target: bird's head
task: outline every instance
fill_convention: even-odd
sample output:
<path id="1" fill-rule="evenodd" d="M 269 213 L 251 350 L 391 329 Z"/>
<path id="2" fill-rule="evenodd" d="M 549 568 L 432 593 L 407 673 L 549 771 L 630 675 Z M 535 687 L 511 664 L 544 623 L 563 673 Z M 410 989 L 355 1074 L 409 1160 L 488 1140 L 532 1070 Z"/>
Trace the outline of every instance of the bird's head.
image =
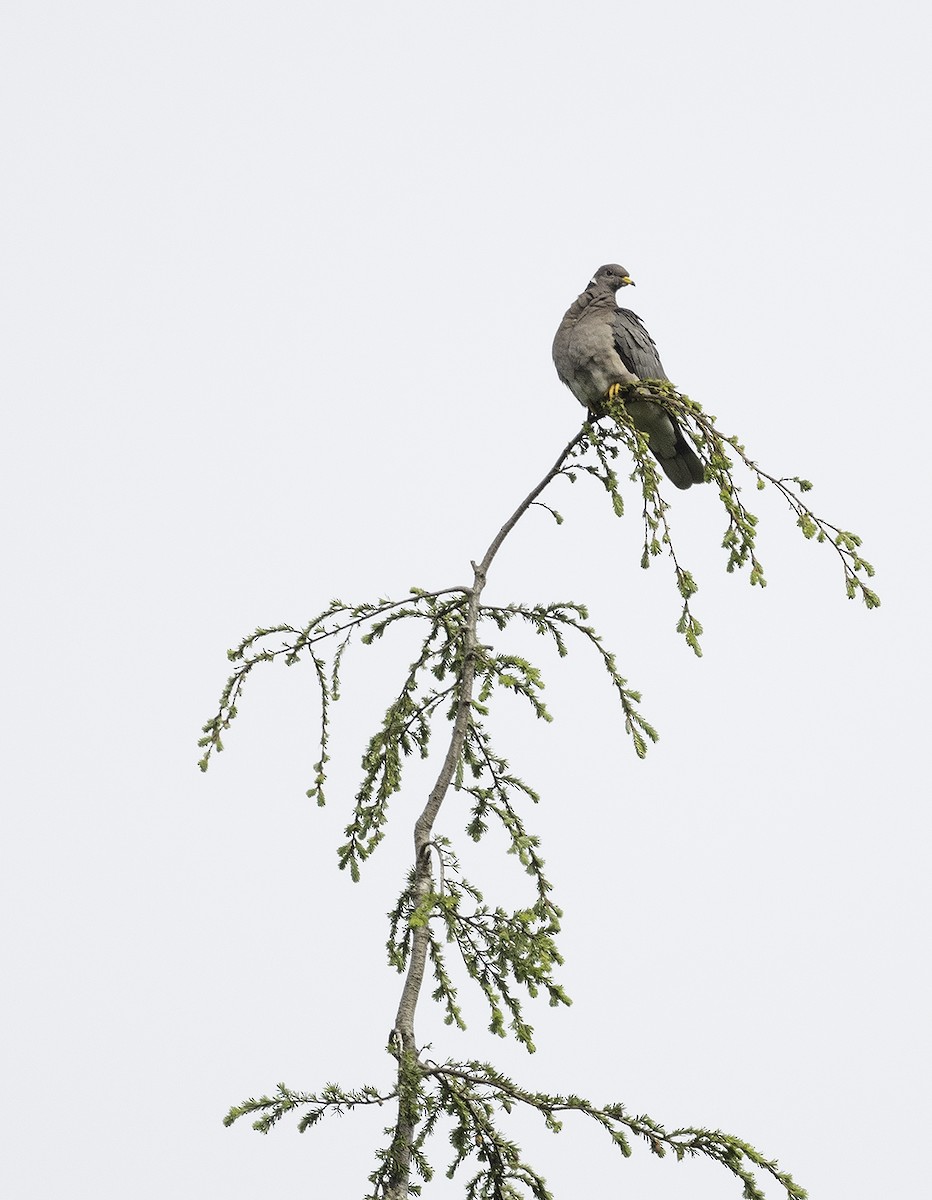
<path id="1" fill-rule="evenodd" d="M 630 285 L 634 287 L 634 282 L 624 267 L 616 264 L 607 264 L 598 268 L 594 275 L 590 286 L 594 285 L 601 290 L 610 291 L 614 294 L 619 288 Z"/>

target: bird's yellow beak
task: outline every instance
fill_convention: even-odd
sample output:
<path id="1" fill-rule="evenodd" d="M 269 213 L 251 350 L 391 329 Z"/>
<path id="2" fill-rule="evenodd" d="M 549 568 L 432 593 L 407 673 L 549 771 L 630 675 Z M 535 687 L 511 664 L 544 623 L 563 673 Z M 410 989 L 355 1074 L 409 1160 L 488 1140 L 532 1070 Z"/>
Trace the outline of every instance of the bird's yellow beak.
<path id="1" fill-rule="evenodd" d="M 636 286 L 633 280 L 628 276 L 624 276 L 621 281 L 624 286 L 630 285 L 631 286 Z"/>

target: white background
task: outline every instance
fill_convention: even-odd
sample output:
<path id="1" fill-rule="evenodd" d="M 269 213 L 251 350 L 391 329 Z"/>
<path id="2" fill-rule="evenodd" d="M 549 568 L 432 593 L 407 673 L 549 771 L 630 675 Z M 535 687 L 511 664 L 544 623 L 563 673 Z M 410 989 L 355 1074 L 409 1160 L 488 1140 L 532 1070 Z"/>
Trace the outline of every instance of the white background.
<path id="1" fill-rule="evenodd" d="M 773 492 L 752 493 L 770 585 L 764 593 L 723 572 L 723 517 L 711 487 L 671 497 L 680 554 L 698 577 L 706 656 L 697 661 L 674 634 L 678 603 L 666 562 L 640 571 L 637 512 L 619 523 L 596 484 L 554 487 L 562 528 L 535 509 L 504 547 L 486 599 L 583 599 L 663 738 L 642 764 L 626 744 L 608 684 L 582 648 L 564 663 L 534 644 L 556 721 L 545 729 L 506 698 L 493 714 L 499 747 L 544 796 L 531 814 L 562 906 L 569 1011 L 532 1005 L 538 1054 L 490 1039 L 481 1003 L 464 987 L 468 1034 L 448 1030 L 425 1002 L 418 1031 L 436 1058 L 492 1058 L 527 1085 L 621 1101 L 666 1123 L 723 1127 L 776 1157 L 818 1200 L 920 1194 L 929 1117 L 928 838 L 928 25 L 919 4 L 608 4 L 32 3 L 10 3 L 3 18 L 3 636 L 4 1196 L 34 1198 L 362 1196 L 385 1111 L 340 1119 L 302 1137 L 285 1125 L 266 1138 L 220 1122 L 229 1105 L 285 1081 L 297 1088 L 389 1081 L 385 1044 L 401 982 L 384 964 L 385 917 L 408 870 L 410 826 L 434 766 L 414 767 L 384 845 L 357 886 L 334 868 L 364 746 L 413 651 L 406 633 L 348 658 L 346 698 L 334 713 L 334 770 L 327 810 L 309 802 L 317 708 L 310 669 L 257 671 L 222 755 L 202 778 L 195 743 L 229 670 L 223 652 L 259 623 L 303 622 L 336 595 L 352 601 L 468 582 L 468 565 L 578 427 L 582 412 L 553 374 L 549 343 L 563 312 L 602 261 L 623 262 L 639 286 L 626 296 L 656 338 L 669 375 L 773 472 L 812 477 L 815 510 L 862 535 L 884 608 L 846 601 L 833 550 L 805 543 Z M 558 1139 L 531 1122 L 515 1128 L 558 1195 L 720 1198 L 741 1190 L 719 1167 L 655 1160 L 643 1146 L 625 1163 L 597 1133 L 570 1124 Z M 513 860 L 464 848 L 462 805 L 452 795 L 440 819 L 493 904 L 527 896 Z"/>

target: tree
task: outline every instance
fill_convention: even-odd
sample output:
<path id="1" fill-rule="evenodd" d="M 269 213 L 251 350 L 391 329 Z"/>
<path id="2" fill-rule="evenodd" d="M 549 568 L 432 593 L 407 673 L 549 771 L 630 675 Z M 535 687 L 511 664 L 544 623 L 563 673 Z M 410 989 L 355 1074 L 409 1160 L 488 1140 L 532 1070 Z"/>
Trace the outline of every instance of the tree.
<path id="1" fill-rule="evenodd" d="M 644 535 L 641 566 L 669 554 L 682 607 L 676 629 L 698 655 L 702 628 L 690 607 L 697 583 L 677 558 L 657 468 L 625 408 L 625 399 L 648 397 L 674 414 L 692 439 L 726 513 L 726 570 L 748 567 L 751 585 L 767 585 L 757 550 L 757 520 L 742 500 L 734 471 L 742 465 L 761 488 L 771 485 L 785 498 L 805 538 L 833 545 L 842 566 L 846 594 L 876 608 L 880 600 L 866 583 L 874 569 L 860 554 L 860 538 L 817 517 L 804 500 L 812 485 L 802 478 L 775 478 L 752 461 L 736 438 L 721 436 L 714 419 L 665 381 L 634 384 L 608 404 L 609 428 L 586 423 L 499 530 L 473 569 L 472 585 L 426 590 L 415 588 L 402 600 L 383 599 L 351 605 L 335 599 L 301 628 L 284 625 L 258 629 L 227 654 L 234 665 L 215 716 L 203 727 L 201 769 L 205 770 L 235 716 L 247 678 L 258 664 L 282 659 L 288 666 L 310 659 L 321 697 L 319 755 L 309 796 L 325 804 L 331 706 L 340 696 L 342 658 L 354 637 L 368 645 L 400 622 L 422 622 L 426 629 L 417 655 L 362 757 L 363 774 L 338 861 L 355 879 L 384 836 L 390 800 L 402 788 L 405 759 L 415 753 L 427 759 L 437 727 L 448 730 L 440 771 L 413 828 L 413 864 L 390 918 L 388 960 L 405 978 L 387 1049 L 394 1063 L 390 1084 L 349 1089 L 331 1083 L 317 1092 L 300 1092 L 279 1083 L 275 1092 L 230 1108 L 227 1126 L 248 1114 L 263 1134 L 293 1111 L 303 1132 L 331 1113 L 391 1102 L 398 1111 L 369 1179 L 371 1200 L 417 1195 L 434 1173 L 427 1146 L 441 1119 L 452 1122 L 450 1178 L 471 1159 L 478 1167 L 465 1184 L 468 1198 L 549 1197 L 544 1179 L 500 1126 L 499 1114 L 524 1105 L 540 1114 L 548 1128 L 558 1132 L 567 1113 L 577 1113 L 599 1125 L 626 1158 L 639 1138 L 658 1156 L 707 1156 L 742 1181 L 746 1200 L 763 1200 L 760 1178 L 769 1176 L 796 1200 L 807 1195 L 776 1163 L 736 1136 L 698 1127 L 669 1130 L 647 1115 L 635 1115 L 620 1103 L 598 1105 L 578 1095 L 552 1095 L 526 1090 L 487 1062 L 429 1059 L 416 1043 L 415 1018 L 429 962 L 434 982 L 432 997 L 444 1010 L 446 1023 L 465 1028 L 446 956 L 457 954 L 490 1008 L 490 1030 L 535 1050 L 523 1003 L 544 991 L 553 1007 L 570 1003 L 553 972 L 563 963 L 557 944 L 562 911 L 553 900 L 538 841 L 525 824 L 525 808 L 539 799 L 531 785 L 513 774 L 489 732 L 489 699 L 497 687 L 520 695 L 538 718 L 549 721 L 539 669 L 526 658 L 496 651 L 478 633 L 524 622 L 566 656 L 574 639 L 599 658 L 615 689 L 626 733 L 640 758 L 657 735 L 580 602 L 483 604 L 483 591 L 495 558 L 512 529 L 533 505 L 543 507 L 561 524 L 561 514 L 539 498 L 555 479 L 589 476 L 601 483 L 619 517 L 625 512 L 616 466 L 620 454 L 630 454 L 639 491 Z M 478 842 L 495 822 L 532 882 L 532 898 L 516 912 L 490 906 L 462 872 L 453 843 L 433 830 L 450 787 L 471 798 L 467 836 Z"/>

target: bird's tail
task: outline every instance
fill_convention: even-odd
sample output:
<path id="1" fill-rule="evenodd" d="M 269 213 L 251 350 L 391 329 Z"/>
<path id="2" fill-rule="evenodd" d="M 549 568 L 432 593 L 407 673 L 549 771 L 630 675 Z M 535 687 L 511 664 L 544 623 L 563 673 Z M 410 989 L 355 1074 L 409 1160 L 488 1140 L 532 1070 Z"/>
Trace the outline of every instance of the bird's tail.
<path id="1" fill-rule="evenodd" d="M 676 419 L 653 400 L 627 400 L 626 408 L 636 428 L 647 435 L 649 447 L 665 474 L 678 489 L 684 490 L 704 481 L 704 467 L 697 454 L 684 435 Z"/>

